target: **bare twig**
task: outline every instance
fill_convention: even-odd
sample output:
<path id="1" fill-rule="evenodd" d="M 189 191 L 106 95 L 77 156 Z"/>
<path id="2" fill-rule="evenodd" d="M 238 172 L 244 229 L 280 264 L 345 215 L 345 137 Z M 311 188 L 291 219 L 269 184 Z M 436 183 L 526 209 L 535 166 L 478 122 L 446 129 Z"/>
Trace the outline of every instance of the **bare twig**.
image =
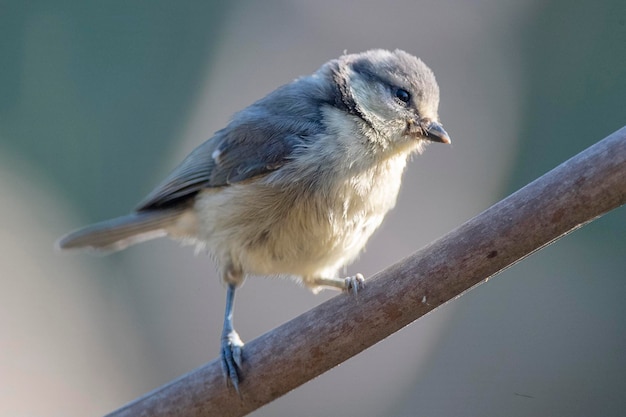
<path id="1" fill-rule="evenodd" d="M 242 398 L 225 385 L 219 360 L 215 360 L 113 412 L 110 417 L 133 416 L 242 416 L 275 399 L 362 351 L 437 307 L 562 236 L 626 202 L 626 127 L 579 154 L 418 252 L 381 272 L 368 281 L 366 288 L 355 297 L 345 295 L 336 297 L 246 344 L 244 354 L 243 381 L 240 387 Z"/>

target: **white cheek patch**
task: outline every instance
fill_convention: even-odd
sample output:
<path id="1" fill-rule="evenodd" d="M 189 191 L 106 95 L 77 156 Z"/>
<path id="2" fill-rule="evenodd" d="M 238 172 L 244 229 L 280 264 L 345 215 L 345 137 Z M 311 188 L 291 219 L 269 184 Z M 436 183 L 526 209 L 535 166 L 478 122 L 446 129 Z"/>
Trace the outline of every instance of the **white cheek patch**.
<path id="1" fill-rule="evenodd" d="M 366 82 L 357 76 L 351 77 L 351 85 L 350 89 L 357 105 L 363 110 L 367 112 L 377 112 L 379 103 L 377 103 L 379 95 L 375 88 L 375 86 Z"/>
<path id="2" fill-rule="evenodd" d="M 355 74 L 350 80 L 351 86 L 350 88 L 356 103 L 361 110 L 366 114 L 369 119 L 375 119 L 379 120 L 383 123 L 389 119 L 393 119 L 396 115 L 388 93 L 383 86 L 377 83 L 369 83 Z"/>

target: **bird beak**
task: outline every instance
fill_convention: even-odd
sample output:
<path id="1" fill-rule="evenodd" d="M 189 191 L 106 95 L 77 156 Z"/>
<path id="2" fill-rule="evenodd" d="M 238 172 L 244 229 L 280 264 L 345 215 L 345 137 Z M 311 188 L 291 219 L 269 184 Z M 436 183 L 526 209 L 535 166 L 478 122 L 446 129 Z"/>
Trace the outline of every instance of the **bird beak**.
<path id="1" fill-rule="evenodd" d="M 431 122 L 425 127 L 426 137 L 429 141 L 438 142 L 446 144 L 451 144 L 450 138 L 448 134 L 440 124 L 436 122 Z"/>

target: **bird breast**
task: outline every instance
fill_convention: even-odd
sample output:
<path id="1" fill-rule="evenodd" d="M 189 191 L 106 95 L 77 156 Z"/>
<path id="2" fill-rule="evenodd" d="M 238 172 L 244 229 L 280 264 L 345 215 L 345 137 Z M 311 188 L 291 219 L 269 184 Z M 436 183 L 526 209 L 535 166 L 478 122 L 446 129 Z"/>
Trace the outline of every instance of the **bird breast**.
<path id="1" fill-rule="evenodd" d="M 290 275 L 303 277 L 334 276 L 339 269 L 357 257 L 371 235 L 381 223 L 385 215 L 395 204 L 407 155 L 398 155 L 370 168 L 348 176 L 335 176 L 331 179 L 320 177 L 312 184 L 294 184 L 290 186 L 278 186 L 267 178 L 216 189 L 207 189 L 198 196 L 194 208 L 200 226 L 195 240 L 207 248 L 221 266 L 231 263 L 240 267 L 245 273 L 253 275 Z"/>

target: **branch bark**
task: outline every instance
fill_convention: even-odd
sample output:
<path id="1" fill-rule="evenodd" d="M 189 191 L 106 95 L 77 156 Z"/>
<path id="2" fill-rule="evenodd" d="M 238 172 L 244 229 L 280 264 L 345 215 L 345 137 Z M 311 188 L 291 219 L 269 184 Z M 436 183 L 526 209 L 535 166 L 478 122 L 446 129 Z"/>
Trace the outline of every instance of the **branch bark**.
<path id="1" fill-rule="evenodd" d="M 243 376 L 240 398 L 233 389 L 225 385 L 219 360 L 215 360 L 111 413 L 108 417 L 137 416 L 242 416 L 277 398 L 355 355 L 453 298 L 550 243 L 626 202 L 626 126 L 488 209 L 438 240 L 373 277 L 356 297 L 345 295 L 336 297 L 246 344 L 244 351 Z"/>

